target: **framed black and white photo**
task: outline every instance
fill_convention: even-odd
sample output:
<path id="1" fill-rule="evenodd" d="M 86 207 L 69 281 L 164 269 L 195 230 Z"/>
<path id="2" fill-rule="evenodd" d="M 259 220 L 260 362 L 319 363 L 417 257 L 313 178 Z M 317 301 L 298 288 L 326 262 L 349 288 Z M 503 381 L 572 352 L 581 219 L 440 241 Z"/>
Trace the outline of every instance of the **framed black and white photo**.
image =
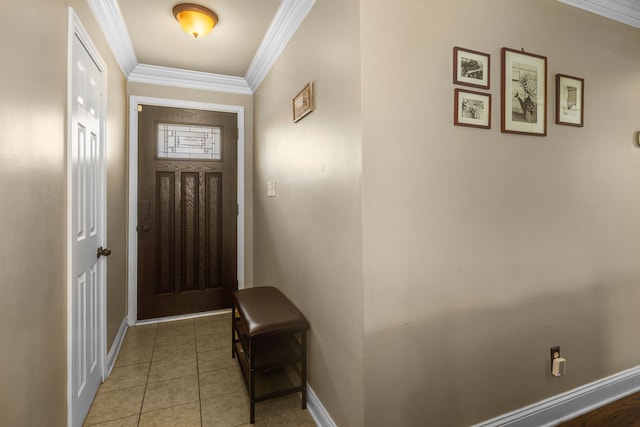
<path id="1" fill-rule="evenodd" d="M 487 129 L 491 128 L 491 94 L 472 91 L 461 89 L 455 89 L 454 102 L 454 125 L 475 127 Z"/>
<path id="2" fill-rule="evenodd" d="M 490 55 L 488 54 L 458 47 L 454 47 L 453 52 L 453 70 L 454 74 L 453 79 L 454 84 L 464 85 L 474 87 L 486 89 L 490 89 Z"/>
<path id="3" fill-rule="evenodd" d="M 556 124 L 584 127 L 584 79 L 561 74 L 556 74 Z"/>
<path id="4" fill-rule="evenodd" d="M 541 136 L 546 136 L 547 130 L 547 102 L 546 98 L 547 88 L 547 57 L 507 48 L 502 48 L 501 105 L 501 133 L 514 133 Z"/>

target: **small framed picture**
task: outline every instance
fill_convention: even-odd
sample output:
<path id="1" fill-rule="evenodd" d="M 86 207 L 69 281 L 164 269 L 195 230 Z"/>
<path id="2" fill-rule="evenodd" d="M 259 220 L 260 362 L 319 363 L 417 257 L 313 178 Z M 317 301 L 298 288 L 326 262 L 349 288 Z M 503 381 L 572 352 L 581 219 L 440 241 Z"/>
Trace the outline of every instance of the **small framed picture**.
<path id="1" fill-rule="evenodd" d="M 454 73 L 453 80 L 454 84 L 464 85 L 479 88 L 490 89 L 490 55 L 483 53 L 458 47 L 454 47 L 453 52 L 453 69 Z"/>
<path id="2" fill-rule="evenodd" d="M 501 88 L 502 97 L 501 108 L 501 133 L 514 133 L 538 136 L 546 136 L 547 130 L 547 102 L 546 98 L 547 88 L 547 58 L 542 56 L 502 47 L 502 65 Z"/>
<path id="3" fill-rule="evenodd" d="M 293 121 L 297 122 L 310 113 L 314 110 L 314 100 L 313 85 L 310 81 L 293 99 Z"/>
<path id="4" fill-rule="evenodd" d="M 583 127 L 584 125 L 584 79 L 561 74 L 556 74 L 556 124 Z"/>
<path id="5" fill-rule="evenodd" d="M 491 94 L 465 90 L 461 89 L 455 89 L 454 102 L 454 125 L 475 127 L 487 129 L 491 128 Z"/>

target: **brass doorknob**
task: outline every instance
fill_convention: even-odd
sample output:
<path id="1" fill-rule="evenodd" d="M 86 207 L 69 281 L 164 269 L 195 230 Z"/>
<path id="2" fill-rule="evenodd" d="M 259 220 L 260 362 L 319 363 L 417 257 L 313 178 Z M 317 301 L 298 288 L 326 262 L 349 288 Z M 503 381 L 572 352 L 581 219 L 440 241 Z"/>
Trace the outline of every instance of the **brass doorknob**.
<path id="1" fill-rule="evenodd" d="M 112 252 L 110 248 L 106 248 L 100 247 L 97 250 L 97 258 L 101 258 L 99 257 L 104 256 L 108 257 L 111 253 Z"/>

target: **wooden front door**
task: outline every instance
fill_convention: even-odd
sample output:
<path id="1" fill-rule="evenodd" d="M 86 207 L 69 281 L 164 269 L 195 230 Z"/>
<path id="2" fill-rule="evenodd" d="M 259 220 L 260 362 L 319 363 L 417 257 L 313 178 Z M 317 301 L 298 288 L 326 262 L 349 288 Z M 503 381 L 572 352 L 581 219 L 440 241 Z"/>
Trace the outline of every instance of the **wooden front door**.
<path id="1" fill-rule="evenodd" d="M 237 288 L 237 229 L 237 114 L 144 105 L 139 112 L 138 223 L 138 319 L 146 319 L 217 310 L 231 306 L 230 293 Z"/>

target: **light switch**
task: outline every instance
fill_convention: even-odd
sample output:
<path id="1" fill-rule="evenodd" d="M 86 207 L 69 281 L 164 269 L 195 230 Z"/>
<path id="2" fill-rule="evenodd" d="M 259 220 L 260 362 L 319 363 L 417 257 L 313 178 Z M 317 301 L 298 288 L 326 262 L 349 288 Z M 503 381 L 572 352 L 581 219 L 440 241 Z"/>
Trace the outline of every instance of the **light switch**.
<path id="1" fill-rule="evenodd" d="M 267 196 L 270 197 L 276 197 L 276 181 L 274 180 L 269 180 L 267 184 Z"/>

